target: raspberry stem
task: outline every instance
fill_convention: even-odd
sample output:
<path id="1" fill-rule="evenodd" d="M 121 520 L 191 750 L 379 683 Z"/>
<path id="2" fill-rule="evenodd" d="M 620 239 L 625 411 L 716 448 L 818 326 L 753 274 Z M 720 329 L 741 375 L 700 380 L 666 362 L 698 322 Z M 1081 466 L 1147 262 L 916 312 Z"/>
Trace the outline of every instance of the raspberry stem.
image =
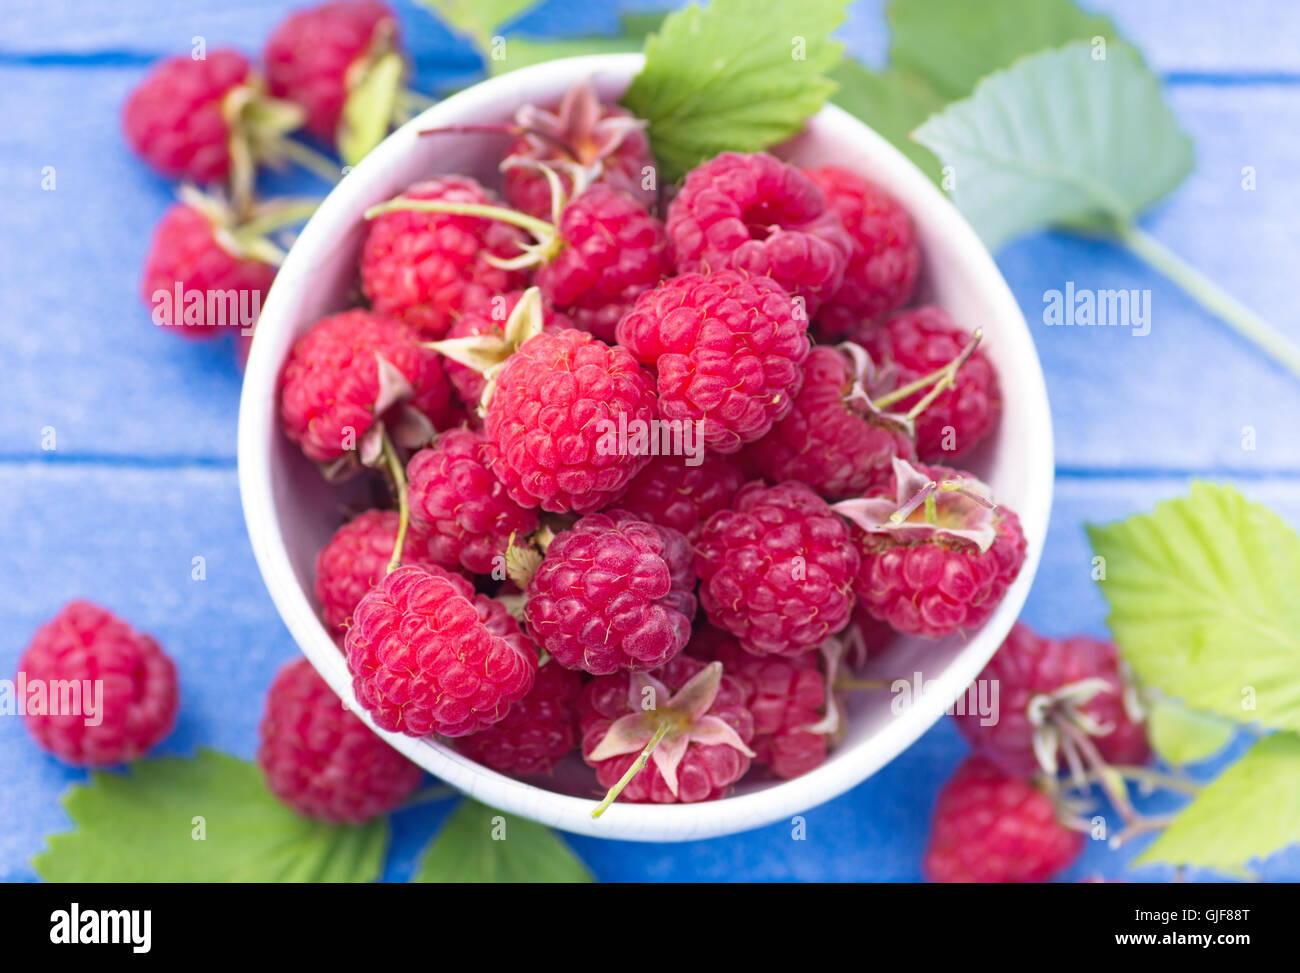
<path id="1" fill-rule="evenodd" d="M 343 176 L 340 167 L 325 155 L 296 140 L 282 137 L 275 142 L 273 148 L 276 154 L 288 159 L 314 175 L 331 184 L 337 184 Z"/>
<path id="2" fill-rule="evenodd" d="M 387 570 L 389 574 L 400 566 L 402 553 L 409 523 L 409 508 L 407 498 L 407 483 L 405 470 L 387 430 L 383 429 L 381 433 L 382 449 L 386 465 L 398 503 L 399 511 L 399 520 L 396 538 Z"/>
<path id="3" fill-rule="evenodd" d="M 652 753 L 658 745 L 671 730 L 674 726 L 670 720 L 663 720 L 650 740 L 642 750 L 636 759 L 620 779 L 607 793 L 605 797 L 592 813 L 592 818 L 598 818 L 608 808 L 627 785 L 646 765 Z"/>
<path id="4" fill-rule="evenodd" d="M 973 332 L 971 340 L 953 360 L 930 373 L 874 399 L 873 404 L 879 409 L 885 409 L 925 388 L 930 388 L 930 393 L 908 413 L 908 418 L 913 419 L 931 403 L 936 396 L 955 381 L 956 372 L 963 366 L 973 353 L 983 337 L 982 327 Z"/>
<path id="5" fill-rule="evenodd" d="M 471 216 L 498 220 L 520 227 L 542 242 L 549 240 L 555 236 L 555 227 L 546 221 L 503 207 L 471 203 L 459 203 L 436 200 L 419 199 L 400 196 L 369 208 L 364 215 L 367 220 L 386 213 L 405 210 Z"/>

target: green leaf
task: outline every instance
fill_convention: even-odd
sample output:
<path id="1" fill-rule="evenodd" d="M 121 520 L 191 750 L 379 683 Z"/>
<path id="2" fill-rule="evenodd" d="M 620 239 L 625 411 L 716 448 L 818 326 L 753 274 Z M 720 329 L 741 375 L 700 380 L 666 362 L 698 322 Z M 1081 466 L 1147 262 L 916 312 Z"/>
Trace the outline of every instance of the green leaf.
<path id="1" fill-rule="evenodd" d="M 341 159 L 345 165 L 355 165 L 387 136 L 393 117 L 405 67 L 401 55 L 391 51 L 371 65 L 362 79 L 350 93 L 344 105 L 337 142 Z"/>
<path id="2" fill-rule="evenodd" d="M 1109 624 L 1123 655 L 1141 683 L 1196 709 L 1218 714 L 1238 723 L 1257 722 L 1280 729 L 1300 730 L 1300 537 L 1274 513 L 1248 501 L 1232 487 L 1195 482 L 1188 497 L 1160 503 L 1153 511 L 1108 526 L 1088 526 L 1093 549 L 1104 559 L 1105 577 L 1100 586 L 1110 606 Z"/>
<path id="3" fill-rule="evenodd" d="M 1286 732 L 1260 739 L 1249 752 L 1211 783 L 1172 822 L 1162 835 L 1135 861 L 1134 865 L 1157 863 L 1203 867 L 1242 876 L 1247 864 L 1300 840 L 1300 737 Z"/>
<path id="4" fill-rule="evenodd" d="M 34 866 L 41 876 L 51 882 L 368 882 L 380 875 L 388 838 L 388 824 L 382 817 L 362 826 L 331 825 L 306 819 L 284 807 L 267 790 L 260 770 L 252 764 L 211 750 L 200 750 L 194 759 L 162 758 L 139 761 L 125 774 L 95 772 L 66 796 L 63 803 L 77 828 L 48 838 L 48 850 L 36 856 Z"/>
<path id="5" fill-rule="evenodd" d="M 637 52 L 642 49 L 643 39 L 627 36 L 610 36 L 549 39 L 542 39 L 512 34 L 507 40 L 502 50 L 504 57 L 489 57 L 486 62 L 490 73 L 496 75 L 550 60 L 578 56 Z"/>
<path id="6" fill-rule="evenodd" d="M 695 5 L 668 16 L 660 29 L 646 40 L 646 67 L 635 77 L 622 102 L 635 115 L 648 121 L 650 137 L 665 180 L 674 181 L 702 160 L 727 150 L 743 152 L 763 150 L 795 134 L 835 89 L 827 74 L 838 61 L 842 45 L 828 39 L 844 18 L 845 0 L 713 0 L 706 9 Z"/>
<path id="7" fill-rule="evenodd" d="M 499 33 L 501 27 L 537 4 L 538 0 L 417 0 L 423 5 L 429 8 L 451 28 L 471 39 L 482 54 L 489 51 L 493 37 Z"/>
<path id="8" fill-rule="evenodd" d="M 1151 746 L 1159 756 L 1169 764 L 1180 766 L 1196 763 L 1209 758 L 1223 749 L 1238 731 L 1233 723 L 1220 717 L 1188 708 L 1179 702 L 1160 695 L 1156 695 L 1147 701 L 1146 725 Z"/>
<path id="9" fill-rule="evenodd" d="M 910 133 L 933 112 L 942 107 L 943 102 L 923 83 L 901 71 L 892 68 L 881 74 L 871 72 L 857 61 L 846 58 L 830 74 L 839 87 L 831 101 L 867 124 L 901 151 L 937 184 L 940 180 L 941 164 L 933 153 L 910 137 Z"/>
<path id="10" fill-rule="evenodd" d="M 979 83 L 969 98 L 952 104 L 923 124 L 913 135 L 954 169 L 954 199 L 991 250 L 1012 237 L 1053 225 L 1084 231 L 1098 231 L 1132 223 L 1140 211 L 1176 187 L 1193 166 L 1191 143 L 1163 101 L 1159 81 L 1126 44 L 1109 44 L 1104 60 L 1094 60 L 1091 45 L 1079 42 L 1033 55 Z"/>
<path id="11" fill-rule="evenodd" d="M 413 881 L 424 883 L 579 883 L 594 881 L 586 867 L 553 832 L 541 825 L 494 810 L 466 798 L 452 813 L 424 853 Z"/>

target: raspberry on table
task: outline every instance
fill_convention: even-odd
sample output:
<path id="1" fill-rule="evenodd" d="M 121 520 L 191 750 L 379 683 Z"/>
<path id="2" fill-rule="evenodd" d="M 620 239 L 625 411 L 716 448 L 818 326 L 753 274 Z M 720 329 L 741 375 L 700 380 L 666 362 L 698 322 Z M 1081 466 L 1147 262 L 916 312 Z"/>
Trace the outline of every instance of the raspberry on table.
<path id="1" fill-rule="evenodd" d="M 469 308 L 460 316 L 447 333 L 447 339 L 479 337 L 503 337 L 505 323 L 515 309 L 524 291 L 515 291 L 510 293 L 495 295 Z M 471 410 L 479 406 L 485 384 L 484 375 L 467 365 L 449 358 L 444 358 L 443 367 L 458 397 Z M 548 333 L 575 327 L 570 319 L 542 300 L 543 330 Z"/>
<path id="2" fill-rule="evenodd" d="M 905 305 L 912 296 L 920 269 L 921 259 L 917 236 L 908 213 L 889 193 L 871 181 L 836 165 L 803 170 L 804 174 L 824 192 L 828 208 L 838 216 L 850 239 L 851 247 L 842 283 L 817 314 L 817 327 L 827 337 L 836 338 L 857 333 L 862 327 L 879 322 L 887 314 Z"/>
<path id="3" fill-rule="evenodd" d="M 360 447 L 361 439 L 374 422 L 388 410 L 400 406 L 415 409 L 437 428 L 450 420 L 450 390 L 437 353 L 424 347 L 406 324 L 366 310 L 356 309 L 324 317 L 293 345 L 281 378 L 281 415 L 284 432 L 312 460 L 326 463 Z"/>
<path id="4" fill-rule="evenodd" d="M 577 698 L 584 684 L 583 675 L 550 661 L 539 668 L 532 690 L 509 710 L 501 721 L 483 730 L 456 739 L 455 745 L 460 752 L 482 764 L 500 772 L 521 775 L 550 773 L 562 758 L 573 752 L 577 744 Z"/>
<path id="5" fill-rule="evenodd" d="M 619 508 L 660 525 L 678 530 L 690 540 L 694 540 L 706 519 L 719 510 L 728 508 L 745 479 L 743 473 L 730 457 L 707 453 L 697 465 L 689 465 L 683 456 L 663 455 L 653 458 L 633 480 L 617 502 Z"/>
<path id="6" fill-rule="evenodd" d="M 975 756 L 967 758 L 940 791 L 923 864 L 924 876 L 931 882 L 997 883 L 1046 881 L 1069 866 L 1082 853 L 1084 836 L 1060 823 L 1053 801 L 1030 782 L 1009 776 L 985 759 Z"/>
<path id="7" fill-rule="evenodd" d="M 178 707 L 178 685 L 175 665 L 153 638 L 137 632 L 107 610 L 82 599 L 67 603 L 55 617 L 38 629 L 19 660 L 16 681 L 27 685 L 25 724 L 38 745 L 58 758 L 73 765 L 99 767 L 132 761 L 144 755 L 173 729 Z M 38 713 L 30 690 L 43 685 L 45 703 Z"/>
<path id="8" fill-rule="evenodd" d="M 840 288 L 852 245 L 839 216 L 828 208 L 823 192 L 797 168 L 766 153 L 742 154 L 726 151 L 689 172 L 681 190 L 668 208 L 667 229 L 675 264 L 679 272 L 731 269 L 774 279 L 783 289 L 805 302 L 802 315 L 805 322 Z"/>
<path id="9" fill-rule="evenodd" d="M 421 769 L 387 744 L 346 707 L 306 658 L 300 658 L 281 667 L 269 690 L 259 730 L 261 742 L 256 757 L 272 793 L 286 805 L 305 816 L 334 823 L 361 823 L 394 810 L 415 791 L 423 776 Z"/>
<path id="10" fill-rule="evenodd" d="M 271 34 L 262 55 L 269 93 L 300 105 L 306 112 L 305 130 L 323 141 L 333 144 L 348 95 L 363 80 L 367 66 L 386 53 L 399 51 L 398 20 L 388 5 L 378 0 L 335 0 L 292 12 Z"/>
<path id="11" fill-rule="evenodd" d="M 531 337 L 520 346 L 501 369 L 485 415 L 485 431 L 492 448 L 491 467 L 517 505 L 559 513 L 595 511 L 617 500 L 633 476 L 649 461 L 649 454 L 635 455 L 619 448 L 617 430 L 647 424 L 658 416 L 652 379 L 623 348 L 610 346 L 584 332 L 568 330 Z"/>
<path id="12" fill-rule="evenodd" d="M 361 285 L 375 312 L 407 321 L 426 341 L 443 338 L 460 313 L 497 295 L 519 289 L 527 283 L 524 271 L 498 268 L 488 258 L 509 259 L 518 256 L 525 238 L 519 229 L 499 221 L 478 216 L 398 209 L 378 214 L 370 222 L 361 257 Z M 496 199 L 473 179 L 463 176 L 445 176 L 412 185 L 402 194 L 407 199 L 440 201 L 454 204 L 493 205 Z"/>
<path id="13" fill-rule="evenodd" d="M 618 343 L 655 371 L 660 413 L 666 420 L 701 421 L 705 446 L 718 453 L 734 453 L 763 436 L 790 411 L 802 378 L 802 365 L 810 350 L 806 321 L 797 316 L 790 294 L 769 278 L 729 270 L 706 274 L 687 273 L 669 279 L 642 295 L 617 327 Z"/>
<path id="14" fill-rule="evenodd" d="M 431 447 L 418 451 L 408 462 L 407 473 L 412 536 L 431 559 L 444 566 L 483 575 L 491 574 L 494 568 L 503 567 L 508 543 L 512 535 L 527 536 L 537 529 L 538 522 L 535 510 L 522 508 L 507 496 L 505 487 L 491 471 L 491 449 L 482 433 L 465 429 L 453 429 L 442 433 Z"/>
<path id="15" fill-rule="evenodd" d="M 815 492 L 798 482 L 787 482 L 772 488 L 757 480 L 741 488 L 731 508 L 711 515 L 695 544 L 695 568 L 701 580 L 700 601 L 712 624 L 735 635 L 744 649 L 759 655 L 799 656 L 848 625 L 854 602 L 853 583 L 859 567 L 859 553 L 850 538 L 849 528 Z"/>
<path id="16" fill-rule="evenodd" d="M 600 675 L 623 669 L 651 669 L 662 665 L 682 650 L 689 640 L 696 604 L 690 545 L 678 531 L 645 521 L 625 511 L 609 510 L 587 515 L 551 540 L 541 563 L 528 582 L 525 614 L 528 630 L 539 646 L 564 666 Z"/>
<path id="17" fill-rule="evenodd" d="M 1002 396 L 996 369 L 982 350 L 977 348 L 957 370 L 954 385 L 940 393 L 915 419 L 917 453 L 923 461 L 949 463 L 967 454 L 997 427 L 1002 408 Z M 901 387 L 930 374 L 958 358 L 972 337 L 960 329 L 946 312 L 937 306 L 926 306 L 894 314 L 884 324 L 860 331 L 856 339 L 868 352 L 879 369 L 891 374 L 894 387 Z M 920 390 L 890 408 L 905 413 L 920 401 L 925 392 Z"/>
<path id="18" fill-rule="evenodd" d="M 357 605 L 344 643 L 356 696 L 380 728 L 418 737 L 436 733 L 455 738 L 499 722 L 532 688 L 537 667 L 537 650 L 502 603 L 475 592 L 466 580 L 443 570 L 404 566 L 393 571 Z"/>

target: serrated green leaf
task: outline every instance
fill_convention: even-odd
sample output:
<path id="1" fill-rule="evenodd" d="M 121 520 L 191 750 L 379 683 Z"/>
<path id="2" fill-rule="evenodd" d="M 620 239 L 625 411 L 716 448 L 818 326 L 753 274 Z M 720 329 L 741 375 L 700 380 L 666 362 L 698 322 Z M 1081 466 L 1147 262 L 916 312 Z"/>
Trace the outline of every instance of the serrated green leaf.
<path id="1" fill-rule="evenodd" d="M 1249 863 L 1300 840 L 1300 737 L 1290 733 L 1279 733 L 1260 740 L 1240 759 L 1204 788 L 1194 801 L 1181 812 L 1157 840 L 1133 863 L 1137 865 L 1160 863 L 1207 868 L 1241 875 Z"/>
<path id="2" fill-rule="evenodd" d="M 1093 550 L 1104 559 L 1105 579 L 1099 585 L 1110 606 L 1109 625 L 1123 655 L 1141 683 L 1200 710 L 1219 714 L 1238 723 L 1256 722 L 1280 729 L 1300 730 L 1300 536 L 1269 509 L 1249 502 L 1232 487 L 1195 483 L 1187 497 L 1161 503 L 1153 512 L 1105 526 L 1088 526 Z"/>
<path id="3" fill-rule="evenodd" d="M 940 180 L 941 165 L 937 157 L 921 144 L 910 138 L 910 133 L 933 112 L 942 107 L 944 102 L 926 85 L 898 70 L 891 69 L 879 74 L 871 72 L 857 61 L 846 58 L 830 74 L 838 87 L 832 101 L 867 124 L 901 151 L 937 184 Z"/>
<path id="4" fill-rule="evenodd" d="M 668 16 L 660 29 L 646 40 L 646 67 L 635 77 L 622 102 L 635 115 L 648 121 L 650 138 L 666 181 L 674 181 L 701 161 L 727 150 L 746 152 L 763 150 L 795 134 L 835 89 L 827 74 L 839 59 L 842 46 L 828 38 L 843 20 L 845 0 L 713 0 L 706 9 L 695 5 Z"/>
<path id="5" fill-rule="evenodd" d="M 953 198 L 991 250 L 1012 237 L 1053 225 L 1080 230 L 1100 230 L 1133 222 L 1138 213 L 1176 187 L 1193 166 L 1191 143 L 1163 101 L 1160 84 L 1132 49 L 1118 42 L 1108 45 L 1105 60 L 1094 60 L 1089 43 L 1078 42 L 1030 56 L 979 83 L 970 97 L 952 104 L 919 127 L 913 136 L 953 169 L 955 180 Z"/>
<path id="6" fill-rule="evenodd" d="M 1151 746 L 1159 756 L 1169 764 L 1180 766 L 1196 763 L 1209 758 L 1223 749 L 1237 732 L 1236 725 L 1221 717 L 1191 709 L 1177 701 L 1161 695 L 1147 701 L 1146 725 Z"/>
<path id="7" fill-rule="evenodd" d="M 363 78 L 349 94 L 343 108 L 337 144 L 341 159 L 345 165 L 355 165 L 387 136 L 394 115 L 405 66 L 400 53 L 390 52 L 377 60 L 366 72 Z"/>
<path id="8" fill-rule="evenodd" d="M 430 883 L 580 883 L 593 881 L 590 872 L 556 834 L 543 826 L 487 807 L 466 798 L 450 815 L 423 855 L 413 882 Z"/>
<path id="9" fill-rule="evenodd" d="M 482 53 L 490 50 L 492 38 L 499 33 L 500 28 L 534 6 L 539 0 L 417 0 L 424 6 L 428 7 L 450 27 L 472 40 Z"/>
<path id="10" fill-rule="evenodd" d="M 631 11 L 620 14 L 619 18 L 620 32 L 626 36 L 643 40 L 650 34 L 659 29 L 668 15 L 669 11 L 657 10 L 655 11 Z"/>
<path id="11" fill-rule="evenodd" d="M 369 882 L 380 875 L 388 839 L 388 823 L 383 817 L 361 826 L 331 825 L 303 818 L 279 803 L 267 790 L 260 770 L 252 764 L 211 750 L 202 750 L 192 759 L 166 757 L 136 762 L 126 774 L 95 772 L 87 784 L 74 787 L 63 802 L 77 830 L 50 836 L 47 849 L 33 860 L 38 874 L 51 882 Z"/>
<path id="12" fill-rule="evenodd" d="M 550 39 L 543 39 L 517 35 L 509 36 L 501 49 L 503 57 L 490 57 L 486 61 L 490 74 L 497 75 L 535 64 L 557 59 L 578 56 L 637 52 L 641 50 L 644 41 L 640 38 L 625 36 L 610 36 Z"/>

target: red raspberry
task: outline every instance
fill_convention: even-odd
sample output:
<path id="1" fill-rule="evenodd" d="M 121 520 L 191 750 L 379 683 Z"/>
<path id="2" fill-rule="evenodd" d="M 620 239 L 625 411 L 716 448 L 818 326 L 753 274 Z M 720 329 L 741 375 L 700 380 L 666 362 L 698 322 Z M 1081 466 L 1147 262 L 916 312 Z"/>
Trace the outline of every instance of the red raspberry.
<path id="1" fill-rule="evenodd" d="M 923 461 L 948 463 L 968 453 L 996 428 L 1003 404 L 998 377 L 991 361 L 977 348 L 957 371 L 955 386 L 944 391 L 924 409 L 915 422 L 917 451 Z M 935 305 L 894 314 L 882 327 L 862 330 L 858 339 L 882 372 L 891 372 L 895 388 L 927 376 L 959 357 L 971 336 L 957 327 L 947 313 Z M 926 394 L 922 390 L 891 407 L 904 414 Z"/>
<path id="2" fill-rule="evenodd" d="M 839 217 L 851 240 L 851 248 L 842 285 L 818 312 L 817 325 L 827 337 L 839 337 L 853 333 L 864 323 L 877 322 L 886 314 L 906 304 L 914 290 L 921 262 L 918 240 L 909 216 L 899 203 L 881 187 L 847 170 L 832 165 L 803 171 L 805 175 L 823 191 L 829 209 Z"/>
<path id="3" fill-rule="evenodd" d="M 683 457 L 665 455 L 654 458 L 631 482 L 627 490 L 618 501 L 618 506 L 644 519 L 679 531 L 692 541 L 696 538 L 704 522 L 716 511 L 730 507 L 735 494 L 745 480 L 741 471 L 730 458 L 710 453 L 697 465 L 688 465 Z"/>
<path id="4" fill-rule="evenodd" d="M 502 337 L 505 323 L 517 305 L 523 291 L 517 291 L 507 294 L 497 295 L 465 311 L 447 333 L 449 339 L 483 336 Z M 446 357 L 443 366 L 458 396 L 466 406 L 476 410 L 479 405 L 485 383 L 483 375 L 475 369 Z M 574 327 L 571 320 L 543 301 L 543 314 L 544 330 L 549 333 Z"/>
<path id="5" fill-rule="evenodd" d="M 396 209 L 372 219 L 361 257 L 361 286 L 376 312 L 404 319 L 426 339 L 442 339 L 459 313 L 492 297 L 522 287 L 526 281 L 523 271 L 499 269 L 486 258 L 490 256 L 506 259 L 518 256 L 524 236 L 516 227 L 484 217 Z M 492 205 L 495 201 L 491 194 L 471 178 L 460 176 L 446 176 L 413 185 L 404 192 L 404 198 L 436 200 L 456 204 Z"/>
<path id="6" fill-rule="evenodd" d="M 503 567 L 508 542 L 514 533 L 523 538 L 537 530 L 536 511 L 523 509 L 508 497 L 504 486 L 493 474 L 489 464 L 490 448 L 482 433 L 458 428 L 442 433 L 432 447 L 419 451 L 410 459 L 407 470 L 411 527 L 417 539 L 435 561 L 447 567 L 462 568 L 474 574 L 490 574 L 495 567 Z"/>
<path id="7" fill-rule="evenodd" d="M 584 513 L 602 508 L 619 497 L 632 477 L 648 462 L 649 454 L 636 455 L 619 442 L 618 430 L 645 427 L 658 416 L 652 379 L 623 348 L 609 346 L 585 332 L 569 330 L 533 336 L 523 343 L 502 368 L 485 415 L 486 435 L 493 447 L 492 468 L 516 503 L 557 513 L 569 511 Z"/>
<path id="8" fill-rule="evenodd" d="M 455 738 L 499 722 L 532 687 L 537 664 L 536 650 L 500 601 L 475 594 L 467 581 L 444 571 L 404 566 L 392 572 L 357 605 L 345 644 L 356 696 L 380 728 L 419 737 L 436 733 Z"/>
<path id="9" fill-rule="evenodd" d="M 802 378 L 801 366 L 809 351 L 806 321 L 797 317 L 789 294 L 768 277 L 749 277 L 733 270 L 708 274 L 687 274 L 669 279 L 640 297 L 618 326 L 618 342 L 656 371 L 660 413 L 668 420 L 701 421 L 705 446 L 717 452 L 732 453 L 765 435 L 774 423 L 788 414 Z"/>
<path id="10" fill-rule="evenodd" d="M 976 628 L 991 615 L 1020 571 L 1027 547 L 1017 515 L 1007 507 L 987 508 L 989 489 L 968 475 L 937 467 L 917 468 L 895 458 L 896 495 L 841 502 L 835 508 L 860 527 L 854 532 L 863 556 L 854 589 L 869 612 L 904 634 L 936 638 Z M 930 514 L 921 499 L 929 492 L 935 501 L 935 510 Z M 905 509 L 909 512 L 896 524 L 890 516 Z M 937 490 L 926 485 L 933 481 L 941 485 Z"/>
<path id="11" fill-rule="evenodd" d="M 136 760 L 168 734 L 174 725 L 179 703 L 175 664 L 151 637 L 137 633 L 125 622 L 89 601 L 72 601 L 38 630 L 20 659 L 16 678 L 17 696 L 26 706 L 25 723 L 38 745 L 67 763 L 88 766 L 104 766 Z"/>
<path id="12" fill-rule="evenodd" d="M 376 418 L 400 403 L 416 409 L 437 427 L 450 420 L 450 391 L 436 352 L 422 348 L 414 333 L 403 323 L 358 308 L 321 319 L 293 345 L 283 372 L 281 387 L 281 413 L 284 432 L 313 461 L 328 462 L 357 447 Z"/>
<path id="13" fill-rule="evenodd" d="M 292 809 L 309 817 L 335 823 L 361 823 L 395 809 L 416 789 L 422 778 L 422 770 L 380 739 L 357 716 L 349 711 L 307 660 L 300 658 L 282 667 L 270 687 L 260 728 L 261 743 L 256 756 L 272 793 Z"/>
<path id="14" fill-rule="evenodd" d="M 622 673 L 600 676 L 587 684 L 577 702 L 584 760 L 596 769 L 599 784 L 612 789 L 632 765 L 660 725 L 661 716 L 677 725 L 652 753 L 650 762 L 632 778 L 618 796 L 627 802 L 690 803 L 719 798 L 748 771 L 752 754 L 746 745 L 753 735 L 753 718 L 744 703 L 744 686 L 714 666 L 682 654 L 654 673 Z M 651 696 L 652 709 L 643 708 L 647 696 Z"/>
<path id="15" fill-rule="evenodd" d="M 648 213 L 636 200 L 606 186 L 596 184 L 563 208 L 557 231 L 564 248 L 538 268 L 535 281 L 549 302 L 567 314 L 576 326 L 612 343 L 618 323 L 638 297 L 673 272 L 662 222 Z"/>
<path id="16" fill-rule="evenodd" d="M 997 721 L 985 726 L 979 713 L 966 713 L 954 717 L 961 732 L 979 753 L 1013 775 L 1029 777 L 1040 769 L 1032 743 L 1038 725 L 1060 719 L 1095 723 L 1107 730 L 1092 737 L 1092 743 L 1109 764 L 1143 764 L 1151 757 L 1143 723 L 1131 717 L 1124 703 L 1128 685 L 1121 671 L 1118 651 L 1113 643 L 1086 636 L 1057 640 L 1040 637 L 1026 626 L 1018 622 L 976 681 L 998 685 Z M 1087 680 L 1099 680 L 1104 685 L 1082 703 L 1056 693 Z"/>
<path id="17" fill-rule="evenodd" d="M 172 57 L 158 64 L 131 93 L 124 107 L 123 122 L 127 141 L 140 156 L 164 176 L 207 184 L 223 181 L 230 174 L 232 129 L 230 117 L 231 96 L 254 90 L 250 62 L 238 51 L 222 49 L 208 52 L 206 58 L 197 60 L 189 56 Z"/>
<path id="18" fill-rule="evenodd" d="M 198 339 L 214 337 L 228 330 L 252 327 L 276 273 L 276 267 L 255 257 L 240 254 L 233 237 L 199 208 L 181 202 L 169 208 L 155 230 L 145 261 L 140 293 L 153 311 L 153 321 L 183 337 Z M 195 316 L 186 312 L 191 294 L 203 298 Z M 219 320 L 207 320 L 210 307 L 219 314 Z M 175 299 L 179 289 L 181 300 Z"/>
<path id="19" fill-rule="evenodd" d="M 513 706 L 503 720 L 487 729 L 457 739 L 457 749 L 472 759 L 500 772 L 522 775 L 550 773 L 561 759 L 573 751 L 577 743 L 576 702 L 583 685 L 582 675 L 556 664 L 545 664 L 539 668 L 533 688 L 521 701 Z"/>
<path id="20" fill-rule="evenodd" d="M 726 674 L 739 681 L 745 689 L 745 704 L 754 719 L 754 736 L 750 742 L 755 754 L 754 763 L 767 766 L 773 775 L 785 779 L 793 779 L 819 766 L 825 759 L 828 746 L 827 734 L 817 725 L 823 721 L 828 701 L 825 678 L 821 671 L 819 654 L 815 649 L 790 658 L 755 655 L 744 650 L 733 636 L 707 624 L 696 631 L 688 649 L 693 656 L 722 662 Z"/>
<path id="21" fill-rule="evenodd" d="M 298 103 L 306 112 L 305 130 L 323 140 L 333 144 L 344 106 L 351 91 L 363 80 L 366 68 L 383 55 L 398 50 L 398 21 L 388 5 L 377 0 L 336 0 L 291 13 L 271 34 L 263 54 L 268 87 L 272 95 Z"/>
<path id="22" fill-rule="evenodd" d="M 814 346 L 804 364 L 804 378 L 789 415 L 774 426 L 770 434 L 749 448 L 747 453 L 765 478 L 772 482 L 799 480 L 829 499 L 859 496 L 875 487 L 892 482 L 892 457 L 916 458 L 907 423 L 873 408 L 864 396 L 855 396 L 855 375 L 849 358 L 835 347 Z"/>
<path id="23" fill-rule="evenodd" d="M 362 597 L 376 586 L 385 576 L 396 540 L 399 522 L 398 512 L 385 510 L 367 510 L 340 527 L 317 556 L 314 592 L 326 624 L 336 638 L 340 638 L 345 632 L 354 610 Z M 402 553 L 404 563 L 427 567 L 439 565 L 409 532 Z"/>
<path id="24" fill-rule="evenodd" d="M 933 882 L 1044 882 L 1071 864 L 1082 853 L 1083 834 L 1069 829 L 1059 822 L 1052 801 L 1029 782 L 1008 776 L 979 756 L 966 759 L 940 793 L 923 865 L 926 879 Z"/>
<path id="25" fill-rule="evenodd" d="M 804 321 L 840 288 L 852 244 L 838 216 L 828 208 L 821 190 L 797 169 L 765 153 L 744 155 L 726 151 L 690 172 L 668 211 L 667 230 L 678 272 L 732 269 L 772 278 L 791 294 L 804 299 Z"/>
<path id="26" fill-rule="evenodd" d="M 541 564 L 528 582 L 525 615 L 529 632 L 539 645 L 562 665 L 600 675 L 623 669 L 649 669 L 662 665 L 686 647 L 696 607 L 690 545 L 679 532 L 644 521 L 622 510 L 586 515 L 551 541 Z"/>
<path id="27" fill-rule="evenodd" d="M 555 113 L 527 104 L 516 114 L 516 124 L 523 133 L 514 140 L 504 163 L 504 195 L 512 206 L 538 218 L 548 218 L 552 210 L 552 192 L 547 180 L 534 163 L 546 163 L 555 170 L 568 197 L 573 191 L 572 169 L 582 170 L 586 178 L 630 196 L 648 211 L 656 204 L 656 191 L 643 188 L 644 173 L 655 166 L 643 124 L 617 105 L 600 103 L 589 81 L 581 81 L 568 91 Z"/>
<path id="28" fill-rule="evenodd" d="M 736 636 L 744 648 L 758 655 L 798 656 L 846 626 L 854 603 L 852 583 L 859 566 L 858 553 L 851 541 L 848 527 L 809 487 L 792 482 L 769 488 L 757 480 L 744 486 L 736 496 L 731 509 L 718 512 L 708 519 L 696 544 L 695 568 L 702 581 L 700 600 L 711 622 Z"/>

